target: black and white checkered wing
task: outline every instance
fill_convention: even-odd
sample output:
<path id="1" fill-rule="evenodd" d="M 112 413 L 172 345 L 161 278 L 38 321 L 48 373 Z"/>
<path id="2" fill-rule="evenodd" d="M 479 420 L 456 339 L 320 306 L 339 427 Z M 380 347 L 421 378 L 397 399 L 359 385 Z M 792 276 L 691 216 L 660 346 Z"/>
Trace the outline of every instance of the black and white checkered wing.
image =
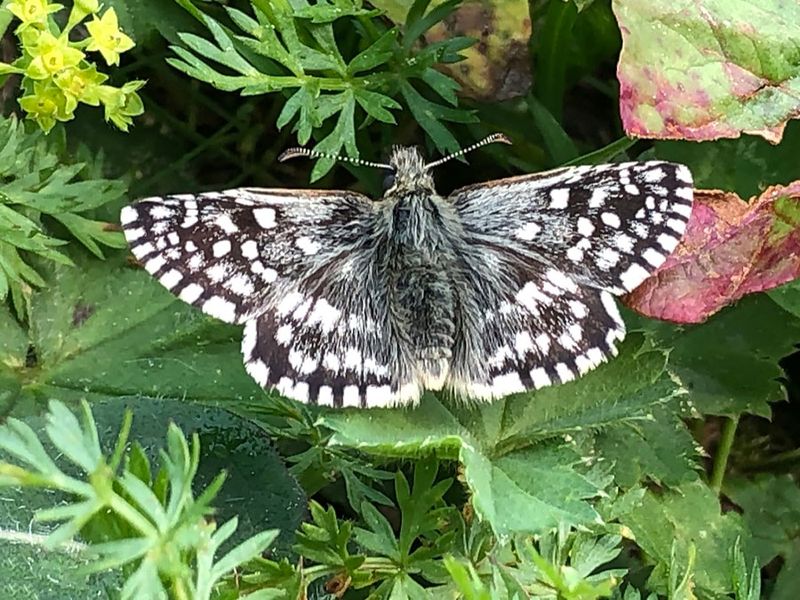
<path id="1" fill-rule="evenodd" d="M 313 272 L 328 267 L 340 250 L 326 242 L 339 238 L 344 244 L 361 234 L 359 225 L 370 210 L 370 200 L 358 193 L 304 191 L 297 194 L 290 190 L 242 188 L 220 192 L 147 198 L 122 209 L 121 222 L 132 253 L 159 282 L 186 302 L 196 306 L 209 315 L 230 323 L 243 323 L 262 313 L 286 291 Z"/>
<path id="2" fill-rule="evenodd" d="M 264 388 L 275 388 L 283 395 L 306 403 L 339 406 L 387 405 L 416 400 L 420 393 L 416 377 L 388 320 L 385 279 L 373 273 L 375 248 L 385 243 L 376 232 L 374 203 L 368 197 L 352 192 L 267 189 L 236 189 L 223 192 L 144 199 L 122 210 L 121 221 L 133 254 L 156 279 L 181 299 L 228 323 L 245 323 L 242 349 L 246 371 Z M 375 279 L 374 290 L 363 287 L 366 278 Z"/>
<path id="3" fill-rule="evenodd" d="M 472 287 L 477 290 L 474 310 L 484 318 L 475 328 L 481 334 L 470 340 L 471 327 L 465 326 L 454 357 L 451 386 L 481 397 L 494 397 L 571 380 L 597 366 L 616 351 L 616 343 L 624 338 L 625 330 L 613 297 L 633 290 L 664 262 L 680 241 L 692 209 L 693 192 L 691 175 L 686 166 L 658 161 L 566 168 L 529 176 L 515 177 L 460 189 L 450 196 L 463 224 Z M 486 272 L 504 284 L 489 287 L 510 291 L 501 295 L 485 287 Z M 485 359 L 485 363 L 470 357 L 472 352 Z"/>

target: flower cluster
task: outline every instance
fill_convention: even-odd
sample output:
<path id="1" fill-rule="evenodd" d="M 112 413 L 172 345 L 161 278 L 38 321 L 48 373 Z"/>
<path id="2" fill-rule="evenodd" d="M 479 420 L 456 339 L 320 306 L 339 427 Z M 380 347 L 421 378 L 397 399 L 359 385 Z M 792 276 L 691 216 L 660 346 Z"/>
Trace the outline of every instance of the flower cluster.
<path id="1" fill-rule="evenodd" d="M 135 46 L 133 40 L 120 30 L 115 10 L 111 7 L 102 12 L 97 0 L 74 0 L 65 28 L 61 30 L 51 15 L 62 10 L 65 6 L 41 0 L 11 0 L 0 11 L 7 10 L 21 21 L 15 32 L 20 44 L 21 56 L 11 64 L 0 63 L 0 76 L 13 73 L 21 74 L 23 94 L 19 101 L 21 108 L 46 132 L 50 131 L 57 121 L 71 120 L 79 103 L 104 107 L 105 119 L 126 132 L 134 117 L 143 113 L 143 104 L 137 92 L 144 84 L 143 80 L 132 81 L 118 87 L 107 84 L 108 76 L 100 71 L 86 54 L 97 51 L 109 66 L 119 64 L 120 55 Z M 91 17 L 84 25 L 89 36 L 77 41 L 70 40 L 70 32 L 80 23 Z"/>

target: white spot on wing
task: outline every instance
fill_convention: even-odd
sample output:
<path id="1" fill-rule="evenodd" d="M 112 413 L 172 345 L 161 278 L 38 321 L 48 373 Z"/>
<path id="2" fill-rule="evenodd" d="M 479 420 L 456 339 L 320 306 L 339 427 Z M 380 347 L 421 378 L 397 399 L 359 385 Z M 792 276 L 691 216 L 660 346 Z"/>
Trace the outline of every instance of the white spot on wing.
<path id="1" fill-rule="evenodd" d="M 359 390 L 358 386 L 354 385 L 345 386 L 343 393 L 343 406 L 348 407 L 360 407 L 360 397 Z"/>
<path id="2" fill-rule="evenodd" d="M 548 208 L 557 209 L 562 209 L 566 208 L 568 204 L 569 194 L 569 189 L 565 188 L 558 188 L 551 190 L 550 195 L 551 201 Z"/>
<path id="3" fill-rule="evenodd" d="M 218 258 L 226 255 L 230 252 L 231 248 L 231 242 L 226 239 L 215 242 L 212 247 L 212 251 L 214 256 Z"/>
<path id="4" fill-rule="evenodd" d="M 544 368 L 538 368 L 531 370 L 530 375 L 532 381 L 534 385 L 537 389 L 551 385 L 551 380 Z"/>
<path id="5" fill-rule="evenodd" d="M 253 210 L 253 215 L 257 223 L 262 227 L 266 229 L 273 228 L 276 226 L 276 214 L 273 208 L 260 207 Z"/>
<path id="6" fill-rule="evenodd" d="M 236 319 L 236 307 L 232 302 L 228 301 L 221 297 L 217 296 L 213 296 L 205 301 L 202 307 L 202 310 L 209 315 L 227 322 L 234 322 Z"/>
<path id="7" fill-rule="evenodd" d="M 179 298 L 184 301 L 191 304 L 195 302 L 202 294 L 204 290 L 201 286 L 195 283 L 191 283 L 183 288 L 179 294 Z"/>
<path id="8" fill-rule="evenodd" d="M 316 254 L 319 250 L 321 246 L 319 243 L 306 236 L 297 238 L 295 244 L 303 253 L 307 255 L 311 255 Z"/>
<path id="9" fill-rule="evenodd" d="M 120 221 L 123 226 L 132 223 L 138 219 L 138 211 L 130 206 L 126 206 L 121 209 L 120 215 Z"/>
<path id="10" fill-rule="evenodd" d="M 620 275 L 620 279 L 624 288 L 629 291 L 631 291 L 640 285 L 649 275 L 648 271 L 638 264 L 635 263 L 630 265 L 628 269 Z"/>

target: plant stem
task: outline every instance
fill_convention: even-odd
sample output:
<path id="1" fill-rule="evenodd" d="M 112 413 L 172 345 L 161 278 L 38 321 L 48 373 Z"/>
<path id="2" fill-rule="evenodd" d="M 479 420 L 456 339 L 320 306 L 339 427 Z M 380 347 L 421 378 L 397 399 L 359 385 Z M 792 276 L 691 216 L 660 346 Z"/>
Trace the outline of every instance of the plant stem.
<path id="1" fill-rule="evenodd" d="M 714 459 L 712 471 L 709 483 L 712 489 L 718 494 L 720 493 L 726 470 L 729 455 L 732 448 L 736 430 L 738 425 L 738 416 L 734 417 L 726 417 L 725 421 L 722 428 L 719 444 Z"/>

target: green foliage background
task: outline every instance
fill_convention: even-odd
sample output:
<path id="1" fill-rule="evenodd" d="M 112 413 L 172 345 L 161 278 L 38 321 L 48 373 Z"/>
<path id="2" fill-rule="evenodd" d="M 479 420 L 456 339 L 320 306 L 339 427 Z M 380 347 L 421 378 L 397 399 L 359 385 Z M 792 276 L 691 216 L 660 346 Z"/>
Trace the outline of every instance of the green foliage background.
<path id="1" fill-rule="evenodd" d="M 722 188 L 747 197 L 799 179 L 800 127 L 790 121 L 778 146 L 751 136 L 702 142 L 629 140 L 621 129 L 616 71 L 622 42 L 614 11 L 647 31 L 638 1 L 544 1 L 483 3 L 478 38 L 434 33 L 457 22 L 458 0 L 439 2 L 112 0 L 67 2 L 63 9 L 39 0 L 0 3 L 0 29 L 4 28 L 0 74 L 0 404 L 0 485 L 5 486 L 0 513 L 0 595 L 28 598 L 306 598 L 606 598 L 794 598 L 800 590 L 798 360 L 800 289 L 796 283 L 745 298 L 697 326 L 678 326 L 625 312 L 629 335 L 618 358 L 572 383 L 479 406 L 456 404 L 428 393 L 416 408 L 334 412 L 305 407 L 259 390 L 241 367 L 239 328 L 218 323 L 175 299 L 130 260 L 117 226 L 119 208 L 138 197 L 249 185 L 353 188 L 378 196 L 382 173 L 330 160 L 278 164 L 276 155 L 295 143 L 378 161 L 391 144 L 420 144 L 431 156 L 451 151 L 499 130 L 515 145 L 485 148 L 436 172 L 441 193 L 466 183 L 571 164 L 656 157 L 688 163 L 700 188 Z M 455 81 L 491 79 L 494 61 L 467 53 L 524 32 L 529 23 L 533 31 L 522 68 L 533 83 L 508 100 L 477 100 Z M 62 42 L 85 56 L 42 77 L 30 64 L 53 49 L 31 41 L 20 15 L 33 15 L 28 31 L 76 32 Z M 88 27 L 112 10 L 132 44 Z M 55 82 L 65 68 L 89 78 L 79 93 Z M 798 74 L 800 59 L 767 39 L 766 48 Z M 115 102 L 102 102 L 91 82 L 116 90 Z M 721 15 L 737 3 L 698 2 Z M 778 33 L 792 40 L 799 35 L 788 22 Z M 108 80 L 93 79 L 99 65 Z"/>

